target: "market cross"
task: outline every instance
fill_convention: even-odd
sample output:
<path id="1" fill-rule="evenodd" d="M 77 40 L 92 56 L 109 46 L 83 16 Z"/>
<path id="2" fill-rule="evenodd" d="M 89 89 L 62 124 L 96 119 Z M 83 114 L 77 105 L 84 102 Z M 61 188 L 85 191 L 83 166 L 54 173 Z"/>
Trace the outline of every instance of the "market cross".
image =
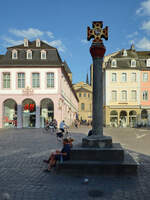
<path id="1" fill-rule="evenodd" d="M 102 42 L 101 38 L 105 38 L 103 39 L 108 40 L 108 26 L 107 26 L 103 29 L 102 30 L 103 24 L 103 22 L 101 21 L 94 21 L 92 24 L 93 29 L 90 29 L 90 27 L 87 27 L 87 38 L 88 42 L 91 38 L 94 38 L 93 42 L 95 43 Z"/>

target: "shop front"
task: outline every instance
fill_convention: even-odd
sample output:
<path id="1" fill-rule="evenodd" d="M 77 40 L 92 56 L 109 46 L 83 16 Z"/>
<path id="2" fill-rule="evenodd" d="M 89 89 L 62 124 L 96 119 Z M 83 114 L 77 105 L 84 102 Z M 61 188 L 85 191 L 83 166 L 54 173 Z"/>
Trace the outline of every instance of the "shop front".
<path id="1" fill-rule="evenodd" d="M 42 127 L 42 129 L 45 125 L 47 123 L 53 119 L 54 119 L 54 105 L 53 101 L 49 98 L 45 98 L 40 101 L 39 106 L 36 104 L 35 100 L 34 100 L 30 98 L 26 98 L 20 103 L 22 104 L 17 104 L 17 102 L 16 101 L 12 99 L 8 99 L 3 102 L 3 128 L 14 128 L 19 126 L 19 128 L 33 128 Z"/>

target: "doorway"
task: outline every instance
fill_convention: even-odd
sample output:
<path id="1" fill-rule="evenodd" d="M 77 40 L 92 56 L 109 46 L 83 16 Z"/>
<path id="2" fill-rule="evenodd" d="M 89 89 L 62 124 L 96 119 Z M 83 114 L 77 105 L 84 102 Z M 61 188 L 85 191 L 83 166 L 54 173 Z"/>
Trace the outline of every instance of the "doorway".
<path id="1" fill-rule="evenodd" d="M 25 99 L 22 104 L 22 110 L 23 124 L 23 128 L 34 128 L 36 124 L 36 106 L 35 102 L 31 99 Z"/>

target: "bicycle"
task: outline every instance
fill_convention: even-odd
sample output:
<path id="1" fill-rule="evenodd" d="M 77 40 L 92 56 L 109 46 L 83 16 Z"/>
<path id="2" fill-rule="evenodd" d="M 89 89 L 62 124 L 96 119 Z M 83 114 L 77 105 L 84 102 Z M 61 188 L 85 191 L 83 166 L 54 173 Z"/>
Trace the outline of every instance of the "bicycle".
<path id="1" fill-rule="evenodd" d="M 60 132 L 56 132 L 56 136 L 58 141 L 61 141 L 58 139 L 61 139 L 62 141 L 62 139 L 71 137 L 71 133 L 69 131 L 69 127 L 65 127 L 64 129 L 64 133 L 62 130 Z"/>
<path id="2" fill-rule="evenodd" d="M 55 126 L 51 124 L 48 124 L 44 127 L 46 131 L 50 130 L 50 133 L 52 134 L 57 130 L 57 126 L 56 128 Z"/>

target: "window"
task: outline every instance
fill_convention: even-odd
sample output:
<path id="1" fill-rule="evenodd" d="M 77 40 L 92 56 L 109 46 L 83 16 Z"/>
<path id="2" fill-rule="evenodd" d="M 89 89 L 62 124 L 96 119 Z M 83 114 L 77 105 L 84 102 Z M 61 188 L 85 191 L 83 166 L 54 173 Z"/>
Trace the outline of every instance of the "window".
<path id="1" fill-rule="evenodd" d="M 81 93 L 79 93 L 79 97 L 81 97 Z"/>
<path id="2" fill-rule="evenodd" d="M 112 60 L 111 65 L 112 67 L 116 67 L 116 60 Z"/>
<path id="3" fill-rule="evenodd" d="M 88 92 L 88 98 L 90 98 L 90 94 Z"/>
<path id="4" fill-rule="evenodd" d="M 39 73 L 32 73 L 32 87 L 35 88 L 39 88 L 40 86 L 40 77 Z"/>
<path id="5" fill-rule="evenodd" d="M 136 67 L 136 60 L 131 60 L 131 67 Z"/>
<path id="6" fill-rule="evenodd" d="M 85 104 L 83 103 L 81 103 L 81 110 L 84 111 L 85 109 Z"/>
<path id="7" fill-rule="evenodd" d="M 12 52 L 12 59 L 17 59 L 18 58 L 18 54 L 17 50 L 14 49 Z"/>
<path id="8" fill-rule="evenodd" d="M 150 59 L 147 59 L 147 67 L 150 67 Z"/>
<path id="9" fill-rule="evenodd" d="M 84 97 L 86 97 L 86 93 L 84 93 Z"/>
<path id="10" fill-rule="evenodd" d="M 112 95 L 111 98 L 113 102 L 116 102 L 117 100 L 117 91 L 112 91 Z"/>
<path id="11" fill-rule="evenodd" d="M 3 88 L 10 88 L 10 73 L 8 72 L 4 72 L 3 75 Z"/>
<path id="12" fill-rule="evenodd" d="M 143 82 L 149 81 L 148 80 L 148 73 L 144 72 L 146 73 L 143 73 Z"/>
<path id="13" fill-rule="evenodd" d="M 24 41 L 24 47 L 28 47 L 28 39 L 25 38 Z"/>
<path id="14" fill-rule="evenodd" d="M 43 50 L 41 52 L 41 59 L 46 59 L 46 52 L 47 51 Z"/>
<path id="15" fill-rule="evenodd" d="M 136 73 L 134 72 L 132 73 L 131 74 L 131 82 L 136 82 Z"/>
<path id="16" fill-rule="evenodd" d="M 124 48 L 123 51 L 122 55 L 124 56 L 127 56 L 127 52 Z"/>
<path id="17" fill-rule="evenodd" d="M 27 52 L 27 59 L 32 59 L 32 52 L 33 51 L 29 50 Z"/>
<path id="18" fill-rule="evenodd" d="M 132 90 L 131 93 L 131 100 L 136 101 L 137 99 L 137 94 L 136 90 Z"/>
<path id="19" fill-rule="evenodd" d="M 18 73 L 18 88 L 25 88 L 25 73 Z"/>
<path id="20" fill-rule="evenodd" d="M 123 90 L 121 93 L 121 100 L 123 101 L 127 101 L 127 91 Z"/>
<path id="21" fill-rule="evenodd" d="M 116 73 L 112 73 L 112 82 L 116 82 L 117 80 L 117 74 Z"/>
<path id="22" fill-rule="evenodd" d="M 36 47 L 40 47 L 40 39 L 37 39 L 36 42 Z"/>
<path id="23" fill-rule="evenodd" d="M 143 91 L 143 95 L 142 96 L 144 101 L 147 101 L 148 99 L 148 91 Z"/>
<path id="24" fill-rule="evenodd" d="M 127 74 L 126 73 L 122 73 L 122 82 L 127 82 Z"/>
<path id="25" fill-rule="evenodd" d="M 54 73 L 47 73 L 47 88 L 54 88 Z"/>

